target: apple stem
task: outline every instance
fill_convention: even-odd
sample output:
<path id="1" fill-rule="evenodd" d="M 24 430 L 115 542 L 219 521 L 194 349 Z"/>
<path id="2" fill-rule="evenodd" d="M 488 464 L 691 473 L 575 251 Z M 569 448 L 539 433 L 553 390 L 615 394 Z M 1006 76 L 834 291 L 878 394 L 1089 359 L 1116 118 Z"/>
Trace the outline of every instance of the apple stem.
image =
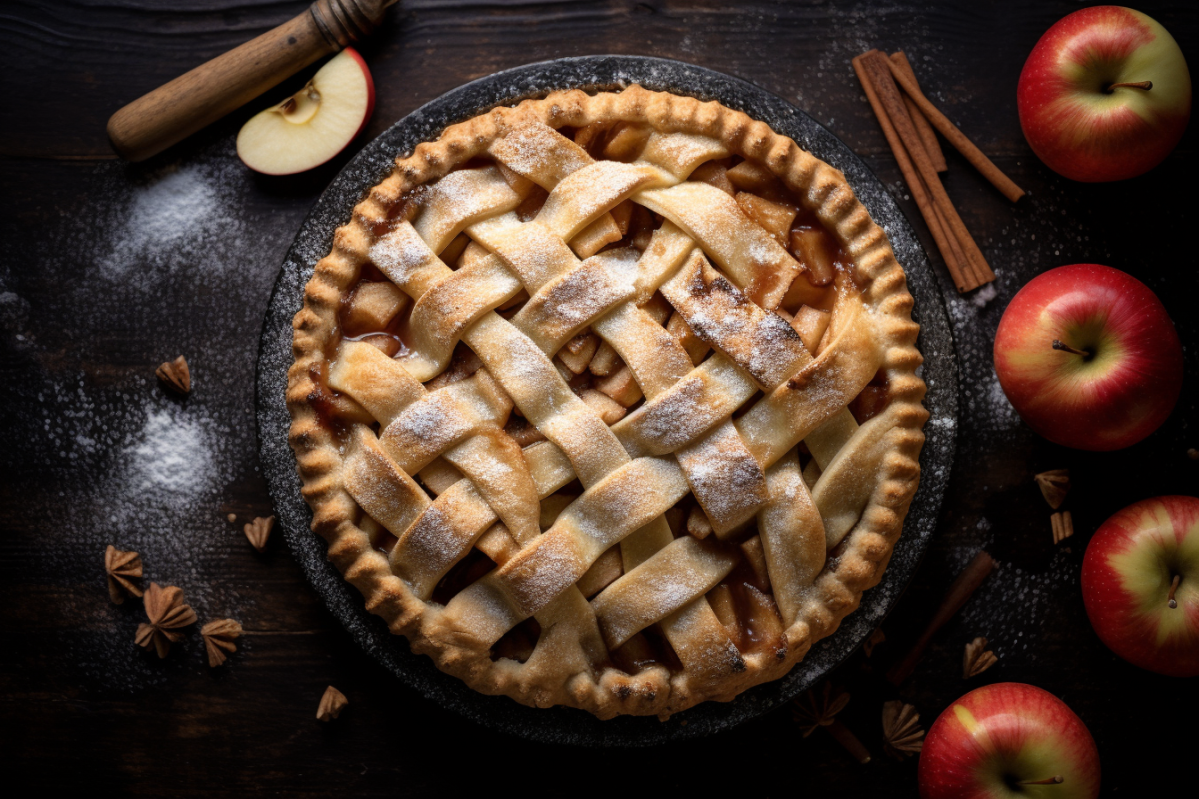
<path id="1" fill-rule="evenodd" d="M 1090 357 L 1091 353 L 1075 348 L 1056 339 L 1052 343 L 1052 348 L 1056 350 L 1064 351 L 1084 357 Z"/>
<path id="2" fill-rule="evenodd" d="M 1016 783 L 1021 786 L 1036 785 L 1041 785 L 1060 784 L 1064 781 L 1063 776 L 1057 775 L 1043 779 L 1034 781 L 1023 781 Z"/>
<path id="3" fill-rule="evenodd" d="M 1146 90 L 1150 90 L 1153 86 L 1152 81 L 1143 81 L 1139 82 L 1128 82 L 1116 83 L 1109 85 L 1107 91 L 1111 91 L 1119 87 L 1133 88 Z"/>
<path id="4" fill-rule="evenodd" d="M 1173 578 L 1168 595 L 1168 607 L 1172 609 L 1177 608 L 1177 601 L 1175 597 L 1175 593 L 1180 583 L 1181 578 L 1181 574 L 1175 574 Z"/>

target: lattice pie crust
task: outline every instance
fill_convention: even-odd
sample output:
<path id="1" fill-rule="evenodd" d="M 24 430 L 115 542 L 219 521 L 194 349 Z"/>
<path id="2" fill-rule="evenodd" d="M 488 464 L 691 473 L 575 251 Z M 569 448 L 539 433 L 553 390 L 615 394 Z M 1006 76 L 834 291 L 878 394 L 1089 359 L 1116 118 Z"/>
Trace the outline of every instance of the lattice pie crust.
<path id="1" fill-rule="evenodd" d="M 632 87 L 618 93 L 561 92 L 475 117 L 420 145 L 359 203 L 312 276 L 297 316 L 288 392 L 292 440 L 316 532 L 328 541 L 328 556 L 395 633 L 475 689 L 538 706 L 569 705 L 605 718 L 620 714 L 668 715 L 707 699 L 729 700 L 751 685 L 779 678 L 852 610 L 883 572 L 918 482 L 925 413 L 911 297 L 888 242 L 840 173 L 764 125 L 723 105 Z"/>

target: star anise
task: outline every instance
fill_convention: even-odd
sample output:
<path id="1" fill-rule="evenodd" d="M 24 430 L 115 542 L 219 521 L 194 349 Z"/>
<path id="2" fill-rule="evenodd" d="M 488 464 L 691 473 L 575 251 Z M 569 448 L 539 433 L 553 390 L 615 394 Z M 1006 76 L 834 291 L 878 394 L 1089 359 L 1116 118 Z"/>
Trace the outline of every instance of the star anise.
<path id="1" fill-rule="evenodd" d="M 918 725 L 919 715 L 913 706 L 897 700 L 886 702 L 883 707 L 882 722 L 885 745 L 884 747 L 888 754 L 897 759 L 902 759 L 908 755 L 921 752 L 925 731 Z"/>
<path id="2" fill-rule="evenodd" d="M 850 698 L 848 693 L 838 691 L 834 692 L 830 683 L 826 682 L 819 693 L 813 688 L 792 702 L 793 719 L 799 724 L 805 738 L 822 726 L 860 763 L 864 764 L 869 762 L 871 758 L 870 754 L 853 733 L 835 717 L 847 704 Z"/>
<path id="3" fill-rule="evenodd" d="M 251 522 L 246 524 L 243 529 L 246 536 L 250 543 L 259 553 L 264 551 L 275 521 L 275 517 L 273 515 L 269 517 L 257 517 Z"/>
<path id="4" fill-rule="evenodd" d="M 183 356 L 179 356 L 175 360 L 162 363 L 156 370 L 155 374 L 164 384 L 179 394 L 184 395 L 189 393 L 191 384 L 190 371 L 186 360 Z"/>
<path id="5" fill-rule="evenodd" d="M 1072 536 L 1074 532 L 1071 511 L 1062 511 L 1051 515 L 1051 527 L 1055 545 Z"/>
<path id="6" fill-rule="evenodd" d="M 1037 474 L 1034 479 L 1039 487 L 1043 496 L 1048 504 L 1055 510 L 1061 506 L 1070 488 L 1070 478 L 1068 469 L 1056 469 Z"/>
<path id="7" fill-rule="evenodd" d="M 348 705 L 348 699 L 337 689 L 330 684 L 327 688 L 320 701 L 316 716 L 318 720 L 325 722 L 337 718 L 342 710 Z"/>
<path id="8" fill-rule="evenodd" d="M 236 652 L 236 645 L 233 640 L 240 637 L 243 631 L 241 625 L 236 621 L 229 619 L 223 619 L 210 622 L 204 625 L 201 630 L 207 653 L 209 666 L 213 668 L 224 663 L 227 658 L 227 653 Z"/>
<path id="9" fill-rule="evenodd" d="M 980 674 L 988 669 L 997 662 L 997 657 L 994 652 L 986 649 L 987 639 L 983 637 L 977 637 L 965 646 L 963 664 L 963 679 L 969 679 Z"/>
<path id="10" fill-rule="evenodd" d="M 793 719 L 799 724 L 805 738 L 811 735 L 818 727 L 831 725 L 835 717 L 848 703 L 850 695 L 844 692 L 834 692 L 831 683 L 825 682 L 819 695 L 814 688 L 808 691 L 794 701 L 792 709 Z"/>
<path id="11" fill-rule="evenodd" d="M 105 564 L 109 594 L 113 603 L 120 604 L 124 602 L 126 593 L 138 598 L 143 595 L 143 590 L 135 581 L 143 577 L 143 568 L 139 554 L 134 551 L 122 551 L 109 544 L 105 553 Z"/>
<path id="12" fill-rule="evenodd" d="M 177 642 L 183 638 L 183 634 L 177 630 L 195 623 L 197 618 L 193 610 L 183 602 L 182 590 L 174 586 L 162 588 L 156 583 L 152 583 L 145 594 L 145 607 L 149 623 L 140 623 L 134 641 L 142 647 L 148 648 L 153 644 L 160 658 L 164 658 L 169 650 L 170 643 Z"/>

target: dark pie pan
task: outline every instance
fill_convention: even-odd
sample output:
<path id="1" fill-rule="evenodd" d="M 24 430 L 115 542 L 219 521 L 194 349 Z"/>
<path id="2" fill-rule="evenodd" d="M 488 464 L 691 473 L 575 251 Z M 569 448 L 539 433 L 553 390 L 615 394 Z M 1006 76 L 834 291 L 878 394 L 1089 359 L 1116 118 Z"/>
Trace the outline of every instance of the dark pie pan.
<path id="1" fill-rule="evenodd" d="M 929 262 L 908 222 L 882 184 L 843 142 L 806 114 L 780 98 L 743 80 L 677 61 L 633 56 L 588 56 L 531 64 L 482 78 L 447 93 L 406 116 L 362 149 L 330 184 L 304 222 L 282 266 L 265 317 L 257 369 L 256 403 L 260 456 L 281 529 L 293 553 L 332 612 L 360 645 L 407 685 L 445 708 L 490 728 L 537 741 L 595 746 L 638 746 L 700 736 L 724 730 L 778 707 L 813 685 L 856 650 L 893 607 L 913 575 L 934 530 L 954 456 L 957 409 L 957 367 L 949 320 Z M 502 696 L 485 696 L 437 669 L 428 658 L 412 654 L 405 638 L 391 634 L 381 620 L 365 611 L 363 597 L 327 562 L 325 542 L 310 531 L 311 513 L 301 496 L 294 456 L 286 442 L 290 419 L 284 401 L 287 370 L 291 362 L 292 318 L 302 304 L 303 288 L 317 261 L 330 250 L 334 230 L 349 219 L 353 206 L 388 172 L 397 156 L 410 154 L 417 143 L 436 138 L 445 127 L 493 108 L 562 89 L 611 90 L 632 84 L 720 102 L 762 121 L 844 172 L 861 201 L 887 233 L 907 276 L 921 330 L 918 345 L 924 356 L 923 376 L 928 384 L 926 406 L 937 423 L 926 426 L 927 440 L 920 458 L 923 477 L 884 577 L 833 635 L 815 644 L 807 657 L 784 678 L 748 690 L 727 703 L 707 702 L 662 721 L 652 717 L 621 717 L 603 722 L 584 712 L 567 708 L 533 709 Z"/>

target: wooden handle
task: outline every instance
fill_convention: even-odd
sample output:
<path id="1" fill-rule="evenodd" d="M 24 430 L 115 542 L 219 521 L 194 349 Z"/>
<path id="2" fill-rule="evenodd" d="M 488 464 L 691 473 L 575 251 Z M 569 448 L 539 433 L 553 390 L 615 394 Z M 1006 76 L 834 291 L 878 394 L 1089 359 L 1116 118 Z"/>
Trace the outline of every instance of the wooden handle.
<path id="1" fill-rule="evenodd" d="M 394 0 L 317 0 L 308 10 L 280 26 L 192 70 L 125 106 L 111 117 L 106 128 L 114 150 L 129 161 L 141 161 L 156 154 L 225 116 L 325 55 L 334 53 L 372 31 Z"/>

